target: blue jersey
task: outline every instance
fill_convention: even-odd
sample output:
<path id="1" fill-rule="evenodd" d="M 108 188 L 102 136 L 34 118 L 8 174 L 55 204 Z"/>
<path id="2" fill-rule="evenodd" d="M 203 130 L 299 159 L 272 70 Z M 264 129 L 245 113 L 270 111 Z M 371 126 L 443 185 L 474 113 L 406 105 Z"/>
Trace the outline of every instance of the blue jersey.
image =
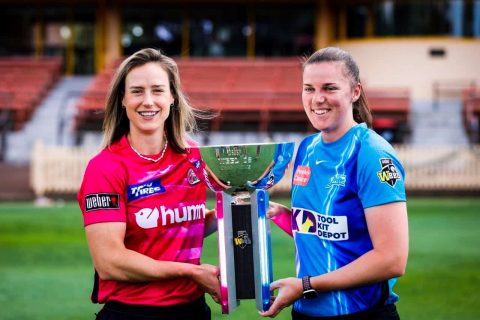
<path id="1" fill-rule="evenodd" d="M 358 124 L 338 140 L 332 143 L 323 143 L 321 133 L 312 135 L 304 139 L 299 146 L 295 162 L 292 189 L 292 227 L 296 248 L 296 268 L 298 277 L 321 275 L 335 270 L 351 262 L 373 248 L 367 227 L 364 210 L 369 207 L 406 200 L 404 184 L 404 170 L 390 144 L 364 124 Z M 384 283 L 378 283 L 350 289 L 320 293 L 316 299 L 299 299 L 294 304 L 295 311 L 310 316 L 332 316 L 355 313 L 377 306 L 382 297 L 382 286 L 388 295 L 385 303 L 394 303 L 399 298 L 391 291 L 396 279 L 391 279 Z"/>

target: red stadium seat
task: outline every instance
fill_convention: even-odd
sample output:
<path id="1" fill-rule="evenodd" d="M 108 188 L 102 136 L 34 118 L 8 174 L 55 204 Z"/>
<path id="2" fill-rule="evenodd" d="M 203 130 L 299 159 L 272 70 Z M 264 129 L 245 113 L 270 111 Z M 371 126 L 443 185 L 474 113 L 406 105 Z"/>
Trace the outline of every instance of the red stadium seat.
<path id="1" fill-rule="evenodd" d="M 14 122 L 13 129 L 21 129 L 25 123 L 53 85 L 60 77 L 63 60 L 58 57 L 39 58 L 31 57 L 2 57 L 0 60 L 0 94 L 5 94 L 10 96 L 8 103 L 0 103 L 0 108 L 11 111 Z"/>

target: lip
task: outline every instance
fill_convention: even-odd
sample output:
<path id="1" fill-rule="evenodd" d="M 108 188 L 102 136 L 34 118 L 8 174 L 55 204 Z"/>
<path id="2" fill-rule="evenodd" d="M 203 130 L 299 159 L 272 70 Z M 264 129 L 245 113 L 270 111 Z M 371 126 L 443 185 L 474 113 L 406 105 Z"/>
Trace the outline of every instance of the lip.
<path id="1" fill-rule="evenodd" d="M 138 113 L 141 117 L 145 117 L 147 118 L 156 116 L 159 112 L 160 111 L 154 111 L 148 110 L 150 111 L 137 111 L 137 115 Z"/>
<path id="2" fill-rule="evenodd" d="M 311 109 L 311 112 L 314 114 L 318 116 L 322 116 L 327 114 L 332 110 L 330 109 Z"/>

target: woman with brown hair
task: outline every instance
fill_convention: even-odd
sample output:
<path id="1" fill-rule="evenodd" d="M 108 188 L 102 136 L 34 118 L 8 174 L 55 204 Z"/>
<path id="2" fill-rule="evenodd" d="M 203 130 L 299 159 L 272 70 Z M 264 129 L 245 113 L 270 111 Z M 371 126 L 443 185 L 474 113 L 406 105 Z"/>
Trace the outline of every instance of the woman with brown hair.
<path id="1" fill-rule="evenodd" d="M 397 277 L 404 275 L 408 254 L 408 227 L 403 168 L 391 145 L 380 136 L 370 129 L 371 117 L 360 80 L 358 67 L 349 53 L 337 48 L 329 47 L 315 52 L 303 63 L 303 78 L 302 101 L 308 119 L 319 132 L 305 138 L 299 146 L 293 170 L 291 209 L 276 203 L 271 203 L 269 214 L 273 221 L 290 221 L 289 228 L 281 227 L 292 232 L 295 241 L 297 277 L 277 280 L 271 284 L 271 291 L 278 290 L 278 295 L 274 300 L 270 309 L 260 314 L 264 316 L 274 317 L 284 308 L 293 304 L 292 319 L 400 319 L 394 303 L 399 299 L 392 289 Z"/>

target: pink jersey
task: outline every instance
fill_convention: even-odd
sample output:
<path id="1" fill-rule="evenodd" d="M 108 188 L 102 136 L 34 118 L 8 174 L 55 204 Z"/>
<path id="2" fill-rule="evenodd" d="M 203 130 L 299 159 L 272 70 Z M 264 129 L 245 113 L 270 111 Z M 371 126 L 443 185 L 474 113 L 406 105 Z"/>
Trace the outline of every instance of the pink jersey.
<path id="1" fill-rule="evenodd" d="M 126 222 L 125 246 L 129 249 L 136 251 L 157 260 L 170 261 L 199 264 L 202 251 L 206 205 L 206 190 L 193 171 L 186 155 L 177 153 L 168 147 L 162 160 L 156 163 L 141 158 L 132 150 L 125 136 L 117 142 L 102 151 L 89 162 L 78 196 L 78 202 L 83 214 L 85 226 L 90 224 L 106 222 Z M 91 301 L 102 303 L 113 300 L 125 303 L 158 306 L 165 306 L 182 303 L 186 303 L 199 298 L 203 293 L 195 282 L 185 279 L 135 283 L 136 282 L 104 281 L 95 273 L 95 284 Z M 190 152 L 199 152 L 194 147 Z"/>

